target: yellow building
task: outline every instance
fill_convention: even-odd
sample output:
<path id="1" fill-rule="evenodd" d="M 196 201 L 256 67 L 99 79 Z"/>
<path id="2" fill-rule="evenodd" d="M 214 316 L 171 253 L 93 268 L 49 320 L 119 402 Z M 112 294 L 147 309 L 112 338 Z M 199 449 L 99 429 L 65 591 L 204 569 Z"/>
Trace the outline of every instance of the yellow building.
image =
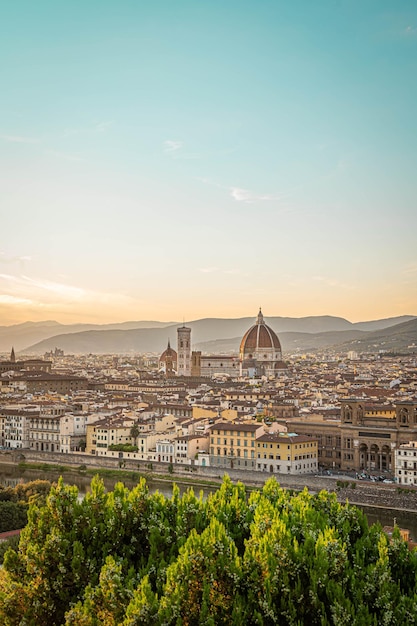
<path id="1" fill-rule="evenodd" d="M 297 474 L 307 474 L 317 472 L 318 466 L 318 442 L 317 438 L 300 435 L 293 433 L 265 433 L 256 438 L 256 469 L 262 471 L 273 473 Z"/>
<path id="2" fill-rule="evenodd" d="M 121 415 L 114 417 L 107 417 L 103 419 L 87 425 L 86 431 L 86 453 L 101 456 L 105 455 L 110 445 L 127 444 L 134 445 L 134 441 L 130 434 L 134 421 L 133 419 L 127 419 Z"/>
<path id="3" fill-rule="evenodd" d="M 256 438 L 261 435 L 264 431 L 263 425 L 256 424 L 240 423 L 219 422 L 210 427 L 210 466 L 225 468 L 230 468 L 255 469 L 256 465 Z"/>

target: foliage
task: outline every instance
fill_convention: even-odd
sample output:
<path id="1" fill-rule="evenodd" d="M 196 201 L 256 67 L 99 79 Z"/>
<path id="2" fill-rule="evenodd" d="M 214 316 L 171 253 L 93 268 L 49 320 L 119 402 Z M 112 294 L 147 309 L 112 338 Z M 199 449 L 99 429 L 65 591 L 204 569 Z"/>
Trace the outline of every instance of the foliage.
<path id="1" fill-rule="evenodd" d="M 7 550 L 0 576 L 0 622 L 6 626 L 29 624 L 33 626 L 140 626 L 188 626 L 230 624 L 269 626 L 275 624 L 352 626 L 417 624 L 417 553 L 409 550 L 397 531 L 389 541 L 379 525 L 368 527 L 364 514 L 352 505 L 338 503 L 335 495 L 324 491 L 312 496 L 306 488 L 298 494 L 281 488 L 274 478 L 269 479 L 261 490 L 248 491 L 242 483 L 235 484 L 225 475 L 221 487 L 205 499 L 190 488 L 182 496 L 175 485 L 171 499 L 159 493 L 150 494 L 144 478 L 130 491 L 120 482 L 108 493 L 98 476 L 92 480 L 90 493 L 80 501 L 76 487 L 66 486 L 61 478 L 50 491 L 45 503 L 31 502 L 27 527 L 22 531 L 18 549 Z"/>
<path id="2" fill-rule="evenodd" d="M 49 493 L 51 486 L 51 482 L 46 480 L 36 480 L 20 484 L 14 487 L 8 487 L 0 486 L 0 501 L 26 502 L 30 502 L 33 497 L 37 497 L 39 496 L 45 498 Z"/>
<path id="3" fill-rule="evenodd" d="M 113 451 L 134 452 L 138 452 L 138 448 L 136 445 L 128 444 L 112 444 L 108 446 L 109 451 Z"/>
<path id="4" fill-rule="evenodd" d="M 0 502 L 0 532 L 4 532 L 23 528 L 27 522 L 27 509 L 28 507 L 26 503 L 9 501 Z"/>
<path id="5" fill-rule="evenodd" d="M 22 484 L 19 484 L 15 487 L 6 487 L 0 486 L 0 532 L 4 532 L 21 529 L 27 524 L 27 513 L 29 503 L 36 501 L 43 504 L 52 484 L 48 481 L 37 480 Z"/>
<path id="6" fill-rule="evenodd" d="M 19 535 L 15 535 L 4 541 L 0 542 L 0 564 L 2 564 L 4 559 L 4 556 L 9 547 L 14 549 L 14 550 L 18 549 L 19 539 Z"/>

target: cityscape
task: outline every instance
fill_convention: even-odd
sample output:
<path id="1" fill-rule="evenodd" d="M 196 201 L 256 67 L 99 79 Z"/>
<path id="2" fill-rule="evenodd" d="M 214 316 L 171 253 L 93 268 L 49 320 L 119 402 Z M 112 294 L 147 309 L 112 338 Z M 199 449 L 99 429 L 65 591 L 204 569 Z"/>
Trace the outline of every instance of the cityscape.
<path id="1" fill-rule="evenodd" d="M 38 358 L 19 359 L 12 348 L 9 359 L 0 362 L 0 419 L 1 447 L 4 452 L 21 452 L 24 458 L 54 452 L 56 456 L 76 454 L 77 463 L 83 454 L 86 464 L 92 459 L 112 459 L 118 464 L 130 463 L 186 467 L 265 472 L 275 475 L 317 475 L 320 471 L 337 472 L 407 485 L 417 485 L 417 461 L 413 459 L 417 443 L 417 351 L 410 345 L 408 353 L 394 354 L 381 349 L 369 353 L 324 351 L 320 353 L 283 354 L 279 337 L 269 325 L 261 310 L 241 339 L 239 354 L 205 354 L 193 348 L 192 330 L 184 324 L 177 327 L 176 347 L 169 342 L 160 354 L 67 355 L 58 347 Z"/>
<path id="2" fill-rule="evenodd" d="M 2 5 L 0 132 L 0 625 L 14 626 L 417 626 L 417 124 L 417 2 L 410 0 L 296 0 L 184 0 L 64 2 L 21 0 Z"/>

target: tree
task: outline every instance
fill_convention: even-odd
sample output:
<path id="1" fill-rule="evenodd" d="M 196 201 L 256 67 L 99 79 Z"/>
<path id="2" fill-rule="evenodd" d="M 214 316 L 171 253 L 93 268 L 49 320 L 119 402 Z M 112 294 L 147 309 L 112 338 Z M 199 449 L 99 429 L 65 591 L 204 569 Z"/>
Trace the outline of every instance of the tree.
<path id="1" fill-rule="evenodd" d="M 229 624 L 235 600 L 237 596 L 241 574 L 240 562 L 234 542 L 228 535 L 223 525 L 214 517 L 208 527 L 199 535 L 194 529 L 180 551 L 178 558 L 167 570 L 166 582 L 160 604 L 157 623 L 170 624 L 177 624 L 179 619 L 183 625 L 212 624 Z"/>

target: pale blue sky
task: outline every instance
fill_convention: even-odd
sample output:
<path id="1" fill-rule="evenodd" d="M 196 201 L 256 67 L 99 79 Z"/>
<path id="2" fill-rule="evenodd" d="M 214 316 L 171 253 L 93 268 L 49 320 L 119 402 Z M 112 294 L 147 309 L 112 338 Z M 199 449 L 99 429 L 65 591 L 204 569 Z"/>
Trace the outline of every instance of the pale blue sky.
<path id="1" fill-rule="evenodd" d="M 0 243 L 0 324 L 47 319 L 107 322 L 134 319 L 187 320 L 211 316 L 224 317 L 255 316 L 260 305 L 267 316 L 339 315 L 354 321 L 417 313 L 416 193 L 417 130 L 417 2 L 373 0 L 257 0 L 73 1 L 13 0 L 0 8 L 0 202 L 3 228 Z"/>

